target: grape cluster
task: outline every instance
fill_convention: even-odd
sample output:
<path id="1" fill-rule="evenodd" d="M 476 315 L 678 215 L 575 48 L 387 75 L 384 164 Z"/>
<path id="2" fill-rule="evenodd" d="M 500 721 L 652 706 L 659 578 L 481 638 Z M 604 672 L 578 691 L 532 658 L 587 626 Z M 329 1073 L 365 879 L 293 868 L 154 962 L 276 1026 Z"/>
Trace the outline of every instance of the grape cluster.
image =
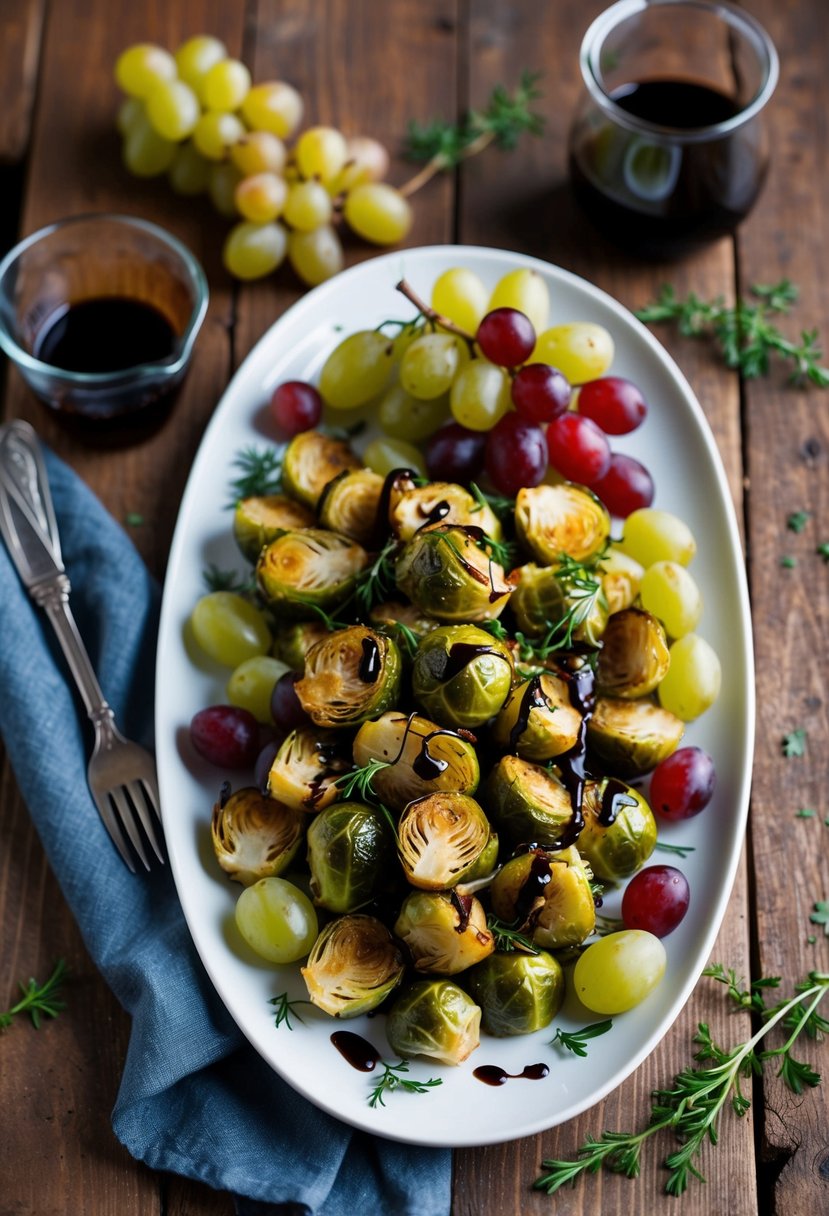
<path id="1" fill-rule="evenodd" d="M 229 272 L 239 279 L 256 279 L 273 272 L 286 258 L 304 284 L 317 285 L 343 268 L 343 250 L 337 227 L 340 217 L 359 237 L 379 245 L 395 244 L 406 236 L 412 223 L 411 207 L 402 193 L 383 181 L 389 166 L 388 152 L 377 140 L 364 136 L 349 138 L 330 126 L 311 126 L 299 133 L 304 104 L 298 91 L 282 80 L 253 84 L 246 64 L 229 57 L 223 44 L 212 36 L 198 35 L 183 43 L 174 54 L 152 44 L 135 44 L 122 53 L 115 64 L 116 82 L 127 95 L 116 120 L 123 139 L 123 158 L 128 171 L 140 177 L 166 176 L 173 191 L 186 197 L 207 193 L 219 214 L 236 221 L 226 239 L 222 257 Z"/>

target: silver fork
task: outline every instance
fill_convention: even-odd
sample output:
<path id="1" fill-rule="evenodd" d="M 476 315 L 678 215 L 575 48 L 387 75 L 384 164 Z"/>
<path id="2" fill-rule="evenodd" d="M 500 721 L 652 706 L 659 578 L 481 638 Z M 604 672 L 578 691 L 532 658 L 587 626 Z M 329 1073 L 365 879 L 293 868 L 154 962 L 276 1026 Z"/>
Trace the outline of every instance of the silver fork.
<path id="1" fill-rule="evenodd" d="M 70 584 L 63 565 L 59 534 L 40 444 L 32 427 L 19 419 L 0 428 L 0 530 L 20 576 L 34 602 L 43 609 L 50 620 L 95 731 L 95 743 L 88 767 L 89 788 L 104 824 L 127 867 L 135 874 L 135 867 L 125 834 L 147 871 L 151 865 L 144 842 L 148 842 L 161 864 L 165 859 L 154 827 L 154 818 L 160 819 L 155 761 L 145 749 L 124 738 L 115 726 L 114 715 L 102 692 L 69 605 Z"/>

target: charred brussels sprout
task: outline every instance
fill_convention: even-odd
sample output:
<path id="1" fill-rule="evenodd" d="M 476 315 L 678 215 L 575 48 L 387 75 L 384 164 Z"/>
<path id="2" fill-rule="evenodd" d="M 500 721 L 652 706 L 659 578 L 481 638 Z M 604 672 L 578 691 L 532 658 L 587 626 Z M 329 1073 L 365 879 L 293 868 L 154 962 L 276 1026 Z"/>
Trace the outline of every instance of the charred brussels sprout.
<path id="1" fill-rule="evenodd" d="M 363 723 L 354 741 L 353 757 L 359 768 L 374 760 L 382 762 L 387 766 L 376 770 L 373 777 L 373 787 L 379 799 L 399 812 L 412 800 L 437 792 L 475 793 L 480 774 L 474 743 L 416 713 L 406 716 L 397 711 L 389 711 L 376 720 Z"/>
<path id="2" fill-rule="evenodd" d="M 489 877 L 495 871 L 498 861 L 500 844 L 498 834 L 490 830 L 490 835 L 484 848 L 476 861 L 470 869 L 464 876 L 461 885 L 468 889 L 469 885 L 478 881 Z"/>
<path id="3" fill-rule="evenodd" d="M 396 566 L 396 577 L 399 588 L 423 611 L 447 623 L 476 622 L 497 618 L 506 606 L 511 589 L 504 577 L 504 570 L 489 557 L 487 551 L 466 528 L 441 526 L 417 534 L 405 544 Z"/>
<path id="4" fill-rule="evenodd" d="M 344 470 L 359 470 L 362 466 L 346 442 L 314 430 L 309 430 L 296 435 L 289 443 L 283 458 L 282 479 L 285 490 L 294 499 L 315 509 L 326 485 Z"/>
<path id="5" fill-rule="evenodd" d="M 338 795 L 337 779 L 352 767 L 348 744 L 334 733 L 300 728 L 288 735 L 277 752 L 267 777 L 267 791 L 269 796 L 299 811 L 317 812 L 334 802 Z"/>
<path id="6" fill-rule="evenodd" d="M 241 552 L 252 563 L 256 562 L 263 547 L 285 532 L 310 527 L 315 523 L 313 512 L 306 507 L 283 495 L 246 497 L 237 503 L 234 514 L 233 529 L 234 537 Z"/>
<path id="7" fill-rule="evenodd" d="M 304 817 L 301 812 L 274 800 L 252 787 L 242 789 L 215 804 L 212 816 L 212 841 L 218 863 L 229 876 L 245 886 L 250 886 L 261 878 L 279 875 L 288 867 L 299 849 L 304 830 Z"/>
<path id="8" fill-rule="evenodd" d="M 421 641 L 415 656 L 412 672 L 412 690 L 416 700 L 430 716 L 443 725 L 469 728 L 481 725 L 498 712 L 510 692 L 513 675 L 512 658 L 506 646 L 484 631 L 473 626 L 447 626 L 436 629 Z"/>
<path id="9" fill-rule="evenodd" d="M 555 775 L 546 769 L 513 755 L 506 755 L 500 760 L 488 778 L 484 802 L 496 827 L 511 845 L 534 842 L 546 848 L 557 848 L 573 822 L 573 809 L 569 793 Z"/>
<path id="10" fill-rule="evenodd" d="M 344 802 L 331 805 L 314 818 L 308 830 L 307 842 L 308 848 L 307 858 L 311 876 L 311 894 L 316 904 L 336 913 L 353 912 L 366 904 L 388 887 L 390 871 L 394 863 L 394 844 L 390 827 L 379 808 L 355 802 Z"/>
<path id="11" fill-rule="evenodd" d="M 613 615 L 608 623 L 597 665 L 597 687 L 603 695 L 628 699 L 635 699 L 649 694 L 655 690 L 665 675 L 670 664 L 670 657 L 664 628 L 654 615 L 639 609 L 629 608 Z"/>
<path id="12" fill-rule="evenodd" d="M 542 565 L 553 565 L 564 553 L 580 563 L 600 552 L 610 533 L 610 516 L 603 504 L 586 488 L 567 482 L 555 485 L 542 484 L 531 488 L 522 488 L 517 495 L 515 514 L 516 527 L 519 538 Z"/>
<path id="13" fill-rule="evenodd" d="M 323 526 L 347 536 L 370 548 L 377 530 L 378 509 L 383 488 L 383 478 L 369 469 L 360 469 L 355 471 L 344 471 L 327 484 L 323 491 L 318 508 L 319 521 Z"/>
<path id="14" fill-rule="evenodd" d="M 587 728 L 588 750 L 607 767 L 623 777 L 643 775 L 651 770 L 676 749 L 684 732 L 684 723 L 675 715 L 645 699 L 632 701 L 599 696 Z"/>
<path id="15" fill-rule="evenodd" d="M 492 741 L 501 749 L 513 751 L 524 759 L 544 761 L 563 754 L 574 747 L 578 739 L 583 716 L 571 703 L 567 681 L 552 673 L 535 676 L 515 687 L 496 719 L 491 732 Z"/>
<path id="16" fill-rule="evenodd" d="M 564 850 L 553 852 L 535 850 L 511 859 L 499 871 L 490 887 L 493 909 L 499 918 L 528 932 L 535 943 L 545 949 L 560 949 L 578 945 L 592 933 L 595 927 L 595 906 L 590 885 L 590 875 L 577 849 L 572 846 Z"/>
<path id="17" fill-rule="evenodd" d="M 329 634 L 310 649 L 305 658 L 304 677 L 295 684 L 296 693 L 304 710 L 316 725 L 333 728 L 355 726 L 378 715 L 396 703 L 400 690 L 402 663 L 400 652 L 395 642 L 362 625 L 354 625 Z"/>
<path id="18" fill-rule="evenodd" d="M 394 933 L 408 948 L 417 971 L 445 975 L 457 974 L 486 958 L 494 949 L 494 937 L 487 927 L 483 905 L 473 896 L 463 896 L 415 890 L 405 900 L 394 927 Z"/>
<path id="19" fill-rule="evenodd" d="M 259 587 L 270 606 L 300 619 L 314 619 L 318 614 L 316 609 L 328 610 L 336 608 L 348 597 L 357 575 L 369 561 L 365 550 L 347 537 L 321 529 L 309 529 L 284 533 L 262 551 L 256 569 Z"/>
<path id="20" fill-rule="evenodd" d="M 407 806 L 398 823 L 398 854 L 406 877 L 411 885 L 426 890 L 443 890 L 451 887 L 466 876 L 475 865 L 489 842 L 490 828 L 486 816 L 477 802 L 469 796 L 453 793 L 437 793 L 414 801 Z"/>
<path id="21" fill-rule="evenodd" d="M 657 828 L 654 817 L 645 799 L 637 791 L 616 778 L 608 778 L 600 782 L 590 781 L 585 784 L 583 803 L 585 824 L 578 841 L 579 850 L 591 867 L 595 877 L 603 881 L 618 881 L 629 877 L 641 869 L 654 850 L 657 838 Z"/>
<path id="22" fill-rule="evenodd" d="M 432 482 L 424 486 L 414 486 L 396 495 L 394 503 L 390 505 L 389 522 L 396 535 L 403 540 L 410 540 L 417 532 L 439 525 L 475 526 L 496 541 L 502 538 L 502 528 L 497 517 L 488 505 L 482 505 L 466 490 L 457 484 L 442 482 Z"/>
<path id="23" fill-rule="evenodd" d="M 377 1007 L 399 983 L 404 973 L 404 962 L 402 953 L 386 926 L 376 918 L 362 913 L 338 917 L 323 929 L 312 948 L 306 964 L 301 970 L 311 1001 L 325 1012 L 335 1017 L 348 1018 L 364 1014 Z"/>
<path id="24" fill-rule="evenodd" d="M 496 953 L 470 970 L 464 981 L 469 993 L 482 1009 L 482 1025 L 489 1033 L 499 1037 L 527 1034 L 548 1026 L 560 1009 L 564 999 L 564 975 L 560 963 L 546 951 L 534 954 L 518 953 Z"/>
<path id="25" fill-rule="evenodd" d="M 424 1056 L 447 1065 L 461 1064 L 479 1044 L 481 1010 L 465 992 L 451 981 L 423 980 L 410 985 L 395 1001 L 386 1019 L 386 1034 L 392 1050 L 402 1057 Z"/>
<path id="26" fill-rule="evenodd" d="M 633 605 L 639 593 L 639 587 L 645 571 L 640 564 L 612 544 L 598 566 L 602 577 L 602 587 L 610 615 Z"/>
<path id="27" fill-rule="evenodd" d="M 568 630 L 572 640 L 596 647 L 601 640 L 608 620 L 608 611 L 599 576 L 592 576 L 585 573 L 573 576 L 555 566 L 541 567 L 531 563 L 519 568 L 519 580 L 510 598 L 510 606 L 520 630 L 530 637 L 539 637 L 559 623 L 563 636 Z"/>
<path id="28" fill-rule="evenodd" d="M 274 641 L 273 650 L 274 656 L 284 662 L 294 671 L 304 671 L 305 656 L 316 643 L 328 636 L 330 632 L 322 622 L 300 622 L 277 631 Z"/>

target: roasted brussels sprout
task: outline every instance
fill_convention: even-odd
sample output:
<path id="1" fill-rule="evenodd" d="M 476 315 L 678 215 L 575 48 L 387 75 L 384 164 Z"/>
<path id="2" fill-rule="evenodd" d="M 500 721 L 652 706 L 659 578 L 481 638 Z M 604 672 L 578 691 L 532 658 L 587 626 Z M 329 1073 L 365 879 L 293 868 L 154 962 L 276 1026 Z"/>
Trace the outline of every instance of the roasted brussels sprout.
<path id="1" fill-rule="evenodd" d="M 643 775 L 652 769 L 676 749 L 684 732 L 684 724 L 678 717 L 647 699 L 633 701 L 599 696 L 587 727 L 588 750 L 607 767 L 623 777 Z"/>
<path id="2" fill-rule="evenodd" d="M 418 714 L 404 715 L 397 711 L 389 711 L 376 720 L 363 723 L 354 741 L 353 756 L 358 767 L 364 767 L 371 759 L 383 762 L 387 766 L 376 770 L 373 777 L 373 787 L 379 799 L 399 812 L 412 800 L 440 791 L 474 794 L 481 776 L 474 743 Z"/>
<path id="3" fill-rule="evenodd" d="M 531 562 L 518 570 L 519 580 L 510 598 L 510 606 L 520 630 L 530 637 L 542 636 L 553 626 L 560 624 L 563 637 L 567 631 L 574 641 L 596 646 L 601 641 L 608 619 L 608 611 L 599 576 L 579 575 L 577 581 L 557 566 L 540 567 Z M 593 589 L 588 585 L 591 581 L 594 585 Z"/>
<path id="4" fill-rule="evenodd" d="M 579 850 L 590 866 L 595 877 L 603 881 L 618 881 L 629 877 L 641 869 L 654 850 L 657 838 L 657 826 L 649 805 L 638 791 L 614 777 L 599 781 L 589 781 L 585 784 L 583 800 L 584 827 L 578 839 Z"/>
<path id="5" fill-rule="evenodd" d="M 423 613 L 413 605 L 399 601 L 388 601 L 373 607 L 368 617 L 372 624 L 383 632 L 395 638 L 404 653 L 410 652 L 412 648 L 410 635 L 414 635 L 414 640 L 419 641 L 441 624 L 438 620 Z"/>
<path id="6" fill-rule="evenodd" d="M 469 796 L 455 793 L 437 793 L 411 802 L 404 811 L 398 823 L 398 854 L 407 879 L 412 886 L 431 891 L 449 889 L 466 876 L 478 860 L 489 842 L 490 828 L 486 816 L 477 802 Z"/>
<path id="7" fill-rule="evenodd" d="M 277 752 L 267 777 L 267 792 L 270 797 L 300 811 L 318 812 L 334 801 L 338 795 L 337 779 L 352 767 L 348 743 L 335 733 L 300 728 L 288 735 Z"/>
<path id="8" fill-rule="evenodd" d="M 376 1008 L 401 981 L 404 971 L 404 960 L 401 950 L 386 927 L 380 920 L 365 914 L 351 914 L 336 919 L 323 928 L 310 953 L 306 964 L 301 970 L 311 1001 L 325 1012 L 340 1018 L 354 1017 Z"/>
<path id="9" fill-rule="evenodd" d="M 303 678 L 296 683 L 295 690 L 303 709 L 317 726 L 332 728 L 355 726 L 376 716 L 396 703 L 400 689 L 402 666 L 400 651 L 394 641 L 362 625 L 354 625 L 329 634 L 312 647 L 306 655 Z"/>
<path id="10" fill-rule="evenodd" d="M 237 503 L 234 514 L 233 529 L 234 537 L 241 552 L 252 563 L 256 562 L 263 547 L 285 532 L 314 526 L 315 520 L 313 512 L 303 505 L 286 496 L 276 495 L 246 497 Z"/>
<path id="11" fill-rule="evenodd" d="M 294 671 L 304 671 L 305 657 L 309 650 L 319 641 L 328 636 L 330 632 L 323 622 L 299 622 L 279 630 L 274 638 L 273 651 L 274 656 L 284 662 Z"/>
<path id="12" fill-rule="evenodd" d="M 440 526 L 418 533 L 405 544 L 396 564 L 396 577 L 399 588 L 423 611 L 447 623 L 490 620 L 498 617 L 507 603 L 511 588 L 505 579 L 503 570 L 478 543 L 475 534 L 464 528 L 451 526 Z"/>
<path id="13" fill-rule="evenodd" d="M 353 471 L 346 470 L 338 475 L 324 488 L 318 507 L 319 520 L 323 526 L 347 536 L 371 549 L 377 531 L 378 513 L 383 487 L 383 478 L 369 469 L 361 469 Z"/>
<path id="14" fill-rule="evenodd" d="M 611 615 L 633 605 L 639 593 L 639 587 L 645 571 L 641 565 L 615 546 L 611 545 L 599 564 L 602 580 L 602 589 Z"/>
<path id="15" fill-rule="evenodd" d="M 412 689 L 415 699 L 429 715 L 442 725 L 471 728 L 482 724 L 499 711 L 510 691 L 513 675 L 512 657 L 506 646 L 484 631 L 471 625 L 438 627 L 421 641 L 415 656 L 412 671 Z"/>
<path id="16" fill-rule="evenodd" d="M 301 812 L 261 793 L 258 789 L 248 786 L 215 803 L 212 816 L 212 841 L 218 863 L 229 876 L 247 887 L 262 878 L 279 875 L 288 867 L 299 849 L 304 830 L 304 817 Z"/>
<path id="17" fill-rule="evenodd" d="M 283 534 L 262 551 L 256 569 L 258 584 L 267 602 L 282 613 L 301 619 L 315 619 L 318 615 L 315 609 L 332 610 L 348 597 L 357 575 L 367 564 L 368 556 L 361 546 L 344 536 L 322 529 L 309 528 Z"/>
<path id="18" fill-rule="evenodd" d="M 503 953 L 497 952 L 470 970 L 463 980 L 471 996 L 482 1009 L 482 1025 L 489 1033 L 499 1037 L 527 1034 L 548 1026 L 560 1009 L 564 999 L 564 975 L 560 963 L 545 950 L 534 954 L 515 952 Z"/>
<path id="19" fill-rule="evenodd" d="M 603 504 L 586 488 L 567 482 L 554 485 L 542 484 L 534 487 L 521 489 L 516 498 L 515 521 L 519 538 L 541 564 L 551 565 L 560 560 L 562 553 L 580 562 L 598 553 L 610 534 L 610 516 Z"/>
<path id="20" fill-rule="evenodd" d="M 654 691 L 665 675 L 671 662 L 664 627 L 652 614 L 641 609 L 627 608 L 610 617 L 597 663 L 597 689 L 604 695 L 626 699 L 637 699 Z"/>
<path id="21" fill-rule="evenodd" d="M 564 850 L 552 852 L 537 849 L 511 859 L 497 872 L 490 889 L 493 909 L 499 918 L 528 932 L 535 943 L 546 949 L 560 949 L 578 945 L 592 933 L 595 927 L 595 906 L 590 884 L 590 874 L 577 849 L 572 846 Z"/>
<path id="22" fill-rule="evenodd" d="M 558 848 L 573 826 L 573 808 L 568 791 L 553 773 L 544 768 L 513 755 L 503 756 L 491 773 L 486 783 L 484 803 L 499 833 L 512 845 L 533 842 L 545 848 Z"/>
<path id="23" fill-rule="evenodd" d="M 391 1049 L 401 1057 L 424 1056 L 448 1065 L 462 1064 L 479 1044 L 481 1010 L 463 990 L 449 980 L 422 980 L 406 988 L 394 1002 L 386 1019 L 386 1033 Z"/>
<path id="24" fill-rule="evenodd" d="M 447 894 L 428 891 L 414 891 L 405 899 L 394 927 L 394 933 L 408 948 L 417 971 L 445 975 L 457 974 L 487 957 L 494 949 L 494 937 L 487 927 L 485 911 L 479 900 L 470 895 Z"/>
<path id="25" fill-rule="evenodd" d="M 500 844 L 498 834 L 491 830 L 487 842 L 475 863 L 464 876 L 459 885 L 465 889 L 459 893 L 467 893 L 469 886 L 482 880 L 489 878 L 495 870 L 498 862 Z"/>
<path id="26" fill-rule="evenodd" d="M 389 876 L 394 863 L 394 843 L 390 826 L 378 808 L 351 801 L 332 804 L 314 818 L 308 830 L 307 841 L 307 859 L 311 875 L 311 894 L 316 904 L 336 913 L 353 912 L 368 903 L 389 886 Z"/>
<path id="27" fill-rule="evenodd" d="M 431 482 L 423 486 L 413 486 L 395 496 L 395 502 L 390 504 L 389 522 L 396 535 L 403 540 L 409 540 L 418 532 L 439 525 L 475 526 L 496 541 L 502 538 L 502 529 L 498 518 L 487 504 L 482 505 L 471 493 L 457 484 L 444 482 Z"/>
<path id="28" fill-rule="evenodd" d="M 358 470 L 363 467 L 346 442 L 313 429 L 296 435 L 289 443 L 284 455 L 282 469 L 282 480 L 286 493 L 299 502 L 315 508 L 326 485 L 344 470 Z"/>
<path id="29" fill-rule="evenodd" d="M 568 683 L 553 672 L 534 676 L 515 687 L 495 720 L 491 732 L 492 741 L 502 750 L 510 750 L 525 759 L 544 761 L 563 754 L 574 747 L 578 739 L 583 715 L 571 704 Z"/>

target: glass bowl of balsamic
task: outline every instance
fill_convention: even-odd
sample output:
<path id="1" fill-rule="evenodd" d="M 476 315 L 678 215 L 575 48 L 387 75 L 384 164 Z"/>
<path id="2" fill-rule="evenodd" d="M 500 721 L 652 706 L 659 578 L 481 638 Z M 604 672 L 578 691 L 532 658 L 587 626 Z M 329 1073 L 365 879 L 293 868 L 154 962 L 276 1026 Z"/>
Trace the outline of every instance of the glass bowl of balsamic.
<path id="1" fill-rule="evenodd" d="M 778 81 L 778 57 L 769 37 L 753 16 L 722 0 L 620 0 L 594 20 L 583 39 L 580 60 L 585 92 L 570 131 L 569 160 L 573 191 L 586 214 L 607 238 L 633 254 L 650 258 L 675 258 L 733 231 L 751 209 L 762 189 L 768 166 L 768 148 L 761 115 Z"/>
<path id="2" fill-rule="evenodd" d="M 43 228 L 20 242 L 0 263 L 0 344 L 37 397 L 57 411 L 91 423 L 110 424 L 120 421 L 157 420 L 166 413 L 188 370 L 194 343 L 207 309 L 208 287 L 201 265 L 179 240 L 155 224 L 127 215 L 102 214 L 70 217 Z"/>

